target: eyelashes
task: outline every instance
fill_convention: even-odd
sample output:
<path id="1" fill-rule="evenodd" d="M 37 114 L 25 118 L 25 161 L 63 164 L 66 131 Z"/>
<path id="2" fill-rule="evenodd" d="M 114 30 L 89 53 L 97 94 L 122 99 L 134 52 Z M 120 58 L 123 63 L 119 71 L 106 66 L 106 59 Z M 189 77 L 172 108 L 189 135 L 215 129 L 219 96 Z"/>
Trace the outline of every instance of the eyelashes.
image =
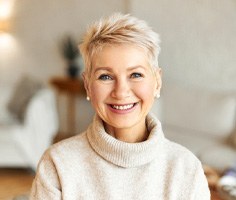
<path id="1" fill-rule="evenodd" d="M 114 79 L 111 75 L 107 74 L 101 74 L 98 78 L 98 79 L 103 81 L 112 80 Z M 136 73 L 133 73 L 128 77 L 132 79 L 137 79 L 144 78 L 144 75 L 141 73 L 140 73 L 134 72 Z"/>
<path id="2" fill-rule="evenodd" d="M 105 80 L 103 81 L 108 80 L 112 80 L 112 77 L 106 74 L 103 74 L 99 76 L 98 79 L 101 80 Z"/>
<path id="3" fill-rule="evenodd" d="M 132 73 L 130 77 L 133 78 L 140 78 L 144 77 L 143 74 L 139 73 Z"/>

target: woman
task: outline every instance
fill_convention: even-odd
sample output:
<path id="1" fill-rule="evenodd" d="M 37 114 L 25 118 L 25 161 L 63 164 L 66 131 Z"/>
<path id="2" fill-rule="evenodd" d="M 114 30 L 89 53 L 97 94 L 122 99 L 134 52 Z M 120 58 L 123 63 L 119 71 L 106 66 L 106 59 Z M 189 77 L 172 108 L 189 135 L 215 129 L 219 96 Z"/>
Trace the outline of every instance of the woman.
<path id="1" fill-rule="evenodd" d="M 199 160 L 185 148 L 166 139 L 163 134 L 160 122 L 149 113 L 155 98 L 159 98 L 162 83 L 161 78 L 161 70 L 158 66 L 158 56 L 160 49 L 158 35 L 144 22 L 128 15 L 114 14 L 108 18 L 102 19 L 91 26 L 85 36 L 80 48 L 86 67 L 83 75 L 87 96 L 96 112 L 93 122 L 84 133 L 63 141 L 52 146 L 43 156 L 38 167 L 31 194 L 31 199 L 56 199 L 73 200 L 84 199 L 88 200 L 99 199 L 113 200 L 120 199 L 145 199 L 149 200 L 156 199 L 188 200 L 195 199 L 203 200 L 210 199 L 209 189 Z"/>

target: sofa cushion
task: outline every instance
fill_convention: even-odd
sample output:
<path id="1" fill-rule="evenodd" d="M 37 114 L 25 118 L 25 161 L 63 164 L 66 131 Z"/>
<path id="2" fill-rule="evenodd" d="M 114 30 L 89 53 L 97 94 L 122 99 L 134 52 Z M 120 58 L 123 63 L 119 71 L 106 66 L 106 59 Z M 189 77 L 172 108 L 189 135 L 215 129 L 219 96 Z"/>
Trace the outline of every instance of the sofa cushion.
<path id="1" fill-rule="evenodd" d="M 0 92 L 1 90 L 0 97 L 0 127 L 4 125 L 10 125 L 14 124 L 18 122 L 12 115 L 7 108 L 7 105 L 9 101 L 10 96 L 12 92 L 12 88 L 10 88 L 7 86 L 0 86 Z"/>
<path id="2" fill-rule="evenodd" d="M 162 96 L 163 100 L 163 112 L 162 119 L 164 123 L 187 129 L 206 133 L 212 135 L 224 138 L 228 137 L 234 128 L 235 124 L 236 102 L 235 97 L 229 94 L 193 88 L 189 88 L 173 84 L 164 84 L 163 92 Z"/>
<path id="3" fill-rule="evenodd" d="M 203 164 L 213 167 L 215 169 L 220 172 L 224 172 L 227 169 L 231 167 L 232 167 L 236 160 L 236 156 L 235 158 L 236 153 L 235 149 L 232 148 L 226 144 L 222 143 L 219 143 L 214 146 L 208 147 L 210 148 L 203 150 L 200 156 L 199 154 L 199 158 Z"/>
<path id="4" fill-rule="evenodd" d="M 227 139 L 227 142 L 231 145 L 236 149 L 236 126 L 235 128 Z"/>
<path id="5" fill-rule="evenodd" d="M 182 145 L 189 149 L 191 151 L 197 156 L 201 155 L 204 150 L 209 148 L 218 144 L 218 141 L 216 137 L 215 139 L 215 136 L 210 135 L 204 132 L 197 131 L 179 127 L 180 126 L 175 126 L 163 124 L 163 130 L 166 138 L 172 141 Z"/>
<path id="6" fill-rule="evenodd" d="M 24 118 L 25 111 L 30 100 L 42 87 L 42 86 L 41 82 L 40 82 L 35 79 L 28 76 L 23 76 L 17 83 L 15 88 L 14 89 L 10 99 L 8 103 L 8 109 L 19 121 L 23 122 Z"/>

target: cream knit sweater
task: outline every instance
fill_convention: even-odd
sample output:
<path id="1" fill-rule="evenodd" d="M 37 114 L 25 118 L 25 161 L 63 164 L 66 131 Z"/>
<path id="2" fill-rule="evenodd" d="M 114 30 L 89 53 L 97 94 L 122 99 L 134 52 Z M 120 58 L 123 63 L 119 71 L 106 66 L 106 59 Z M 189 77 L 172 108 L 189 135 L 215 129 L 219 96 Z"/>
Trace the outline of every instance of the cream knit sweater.
<path id="1" fill-rule="evenodd" d="M 197 158 L 189 151 L 183 147 L 166 139 L 163 134 L 160 122 L 152 116 L 148 114 L 147 119 L 147 125 L 150 133 L 149 137 L 146 141 L 139 143 L 125 143 L 114 138 L 105 132 L 102 121 L 96 116 L 86 132 L 56 144 L 46 151 L 42 158 L 38 167 L 37 173 L 32 187 L 30 199 L 51 200 L 145 200 L 210 200 L 210 194 L 207 182 L 203 172 L 201 164 Z"/>

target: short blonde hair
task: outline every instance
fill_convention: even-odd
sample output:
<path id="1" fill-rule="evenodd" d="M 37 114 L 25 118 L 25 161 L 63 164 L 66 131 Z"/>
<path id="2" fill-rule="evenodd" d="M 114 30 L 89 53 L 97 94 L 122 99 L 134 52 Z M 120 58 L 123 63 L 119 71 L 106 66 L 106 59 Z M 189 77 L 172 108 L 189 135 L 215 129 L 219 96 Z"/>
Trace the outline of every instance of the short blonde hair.
<path id="1" fill-rule="evenodd" d="M 85 72 L 90 75 L 92 67 L 92 60 L 95 55 L 105 46 L 110 45 L 117 45 L 128 44 L 143 48 L 146 52 L 151 66 L 158 67 L 158 57 L 160 50 L 159 42 L 160 43 L 159 35 L 150 28 L 145 21 L 136 18 L 128 14 L 115 13 L 109 17 L 101 19 L 90 26 L 85 34 L 82 42 L 79 46 L 81 54 L 83 58 L 85 66 Z"/>

